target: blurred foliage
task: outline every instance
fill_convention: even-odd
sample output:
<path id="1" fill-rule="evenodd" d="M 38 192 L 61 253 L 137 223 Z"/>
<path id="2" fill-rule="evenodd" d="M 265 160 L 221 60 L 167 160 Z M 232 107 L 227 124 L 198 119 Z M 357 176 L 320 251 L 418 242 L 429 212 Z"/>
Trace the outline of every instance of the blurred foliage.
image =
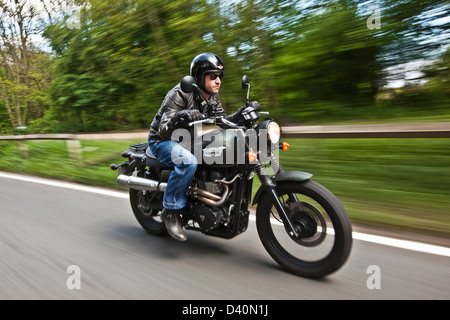
<path id="1" fill-rule="evenodd" d="M 384 90 L 379 96 L 377 100 L 378 109 L 382 110 L 386 110 L 386 113 L 393 112 L 387 110 L 401 111 L 419 114 L 425 118 L 441 112 L 445 110 L 449 111 L 450 99 L 450 46 L 439 58 L 436 62 L 429 66 L 423 67 L 423 76 L 419 79 L 428 81 L 422 84 L 414 84 L 406 86 L 400 89 L 394 89 Z M 446 121 L 450 121 L 449 117 Z"/>
<path id="2" fill-rule="evenodd" d="M 46 99 L 28 122 L 34 132 L 48 132 L 123 130 L 147 128 L 166 93 L 188 73 L 191 60 L 198 53 L 208 51 L 218 54 L 225 63 L 225 77 L 220 93 L 226 110 L 230 114 L 245 102 L 245 95 L 240 86 L 242 74 L 248 74 L 252 85 L 251 99 L 259 101 L 265 110 L 282 123 L 320 123 L 377 118 L 393 118 L 406 115 L 431 113 L 449 115 L 448 71 L 450 38 L 448 33 L 450 4 L 438 0 L 416 1 L 371 0 L 367 1 L 341 0 L 334 1 L 252 0 L 189 0 L 135 0 L 119 1 L 82 0 L 69 2 L 78 6 L 80 20 L 76 27 L 69 28 L 68 20 L 75 11 L 53 12 L 42 35 L 50 42 L 52 56 L 51 77 L 47 77 L 46 89 L 39 93 Z M 420 81 L 410 81 L 403 66 L 413 61 L 425 66 Z M 401 79 L 406 85 L 402 89 L 386 88 L 387 82 Z M 8 121 L 0 100 L 0 126 L 4 127 Z M 379 28 L 369 27 L 369 21 L 378 18 Z"/>

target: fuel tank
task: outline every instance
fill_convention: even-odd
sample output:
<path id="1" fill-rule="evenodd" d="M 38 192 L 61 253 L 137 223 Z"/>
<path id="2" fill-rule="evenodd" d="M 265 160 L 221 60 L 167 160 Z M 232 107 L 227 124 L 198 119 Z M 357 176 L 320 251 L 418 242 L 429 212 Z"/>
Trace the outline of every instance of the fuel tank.
<path id="1" fill-rule="evenodd" d="M 245 136 L 242 130 L 230 129 L 214 129 L 205 132 L 197 137 L 193 142 L 191 147 L 191 151 L 196 157 L 199 163 L 215 167 L 229 167 L 245 163 Z"/>

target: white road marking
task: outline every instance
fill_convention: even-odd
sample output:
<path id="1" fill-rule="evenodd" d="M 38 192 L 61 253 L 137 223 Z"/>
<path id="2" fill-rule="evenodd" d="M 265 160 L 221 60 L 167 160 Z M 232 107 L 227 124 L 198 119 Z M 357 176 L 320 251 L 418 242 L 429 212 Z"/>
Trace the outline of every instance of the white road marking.
<path id="1" fill-rule="evenodd" d="M 60 181 L 43 178 L 27 176 L 22 175 L 13 173 L 0 172 L 0 177 L 34 183 L 47 185 L 56 187 L 69 189 L 94 193 L 110 196 L 121 198 L 128 198 L 129 197 L 128 193 L 124 192 L 114 191 L 95 187 L 85 186 L 69 182 Z"/>
<path id="2" fill-rule="evenodd" d="M 405 240 L 356 232 L 353 232 L 353 239 L 375 243 L 409 250 L 450 257 L 450 248 L 413 241 Z M 44 178 L 34 177 L 12 173 L 0 172 L 0 177 L 2 178 L 11 179 L 47 185 L 56 187 L 88 192 L 120 198 L 128 199 L 128 192 L 124 192 L 114 191 L 96 187 L 85 186 L 73 183 L 53 180 Z M 250 220 L 255 221 L 255 216 L 251 214 Z M 273 223 L 279 224 L 278 220 L 273 219 Z M 333 230 L 327 232 L 333 233 Z"/>

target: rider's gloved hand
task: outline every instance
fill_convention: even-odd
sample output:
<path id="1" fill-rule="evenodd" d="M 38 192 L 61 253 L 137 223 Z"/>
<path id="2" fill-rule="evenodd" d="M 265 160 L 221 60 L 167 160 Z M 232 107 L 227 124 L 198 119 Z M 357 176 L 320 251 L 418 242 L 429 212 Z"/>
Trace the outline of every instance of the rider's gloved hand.
<path id="1" fill-rule="evenodd" d="M 245 114 L 249 113 L 253 111 L 260 111 L 261 108 L 259 103 L 256 101 L 252 101 L 247 104 L 239 108 L 236 112 L 231 115 L 226 117 L 226 119 L 230 121 L 235 123 L 242 122 L 242 118 L 243 113 Z"/>
<path id="2" fill-rule="evenodd" d="M 259 118 L 259 112 L 261 108 L 258 102 L 257 101 L 253 101 L 248 103 L 248 104 L 241 113 L 239 120 L 238 118 L 238 123 L 239 125 L 243 125 L 245 124 L 247 120 L 253 120 Z"/>
<path id="3" fill-rule="evenodd" d="M 207 114 L 211 117 L 221 116 L 224 114 L 224 110 L 221 103 L 219 103 L 216 101 L 211 101 L 208 103 Z"/>
<path id="4" fill-rule="evenodd" d="M 256 101 L 252 101 L 248 103 L 248 106 L 245 106 L 244 110 L 248 109 L 246 108 L 251 108 L 253 112 L 254 111 L 260 111 L 261 109 L 261 108 L 260 104 Z"/>
<path id="5" fill-rule="evenodd" d="M 191 122 L 200 120 L 204 119 L 202 114 L 199 110 L 195 109 L 187 109 L 185 110 L 181 110 L 175 113 L 173 117 L 172 117 L 170 121 L 173 128 L 176 128 L 185 127 Z"/>

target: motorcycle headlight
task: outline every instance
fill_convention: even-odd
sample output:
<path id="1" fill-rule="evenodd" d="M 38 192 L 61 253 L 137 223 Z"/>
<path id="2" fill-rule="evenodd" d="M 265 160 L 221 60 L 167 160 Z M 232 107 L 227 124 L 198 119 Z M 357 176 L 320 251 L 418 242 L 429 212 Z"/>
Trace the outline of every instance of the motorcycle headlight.
<path id="1" fill-rule="evenodd" d="M 276 144 L 280 141 L 281 135 L 281 129 L 279 125 L 275 122 L 271 121 L 268 125 L 267 127 L 268 137 L 272 143 L 272 144 Z"/>

